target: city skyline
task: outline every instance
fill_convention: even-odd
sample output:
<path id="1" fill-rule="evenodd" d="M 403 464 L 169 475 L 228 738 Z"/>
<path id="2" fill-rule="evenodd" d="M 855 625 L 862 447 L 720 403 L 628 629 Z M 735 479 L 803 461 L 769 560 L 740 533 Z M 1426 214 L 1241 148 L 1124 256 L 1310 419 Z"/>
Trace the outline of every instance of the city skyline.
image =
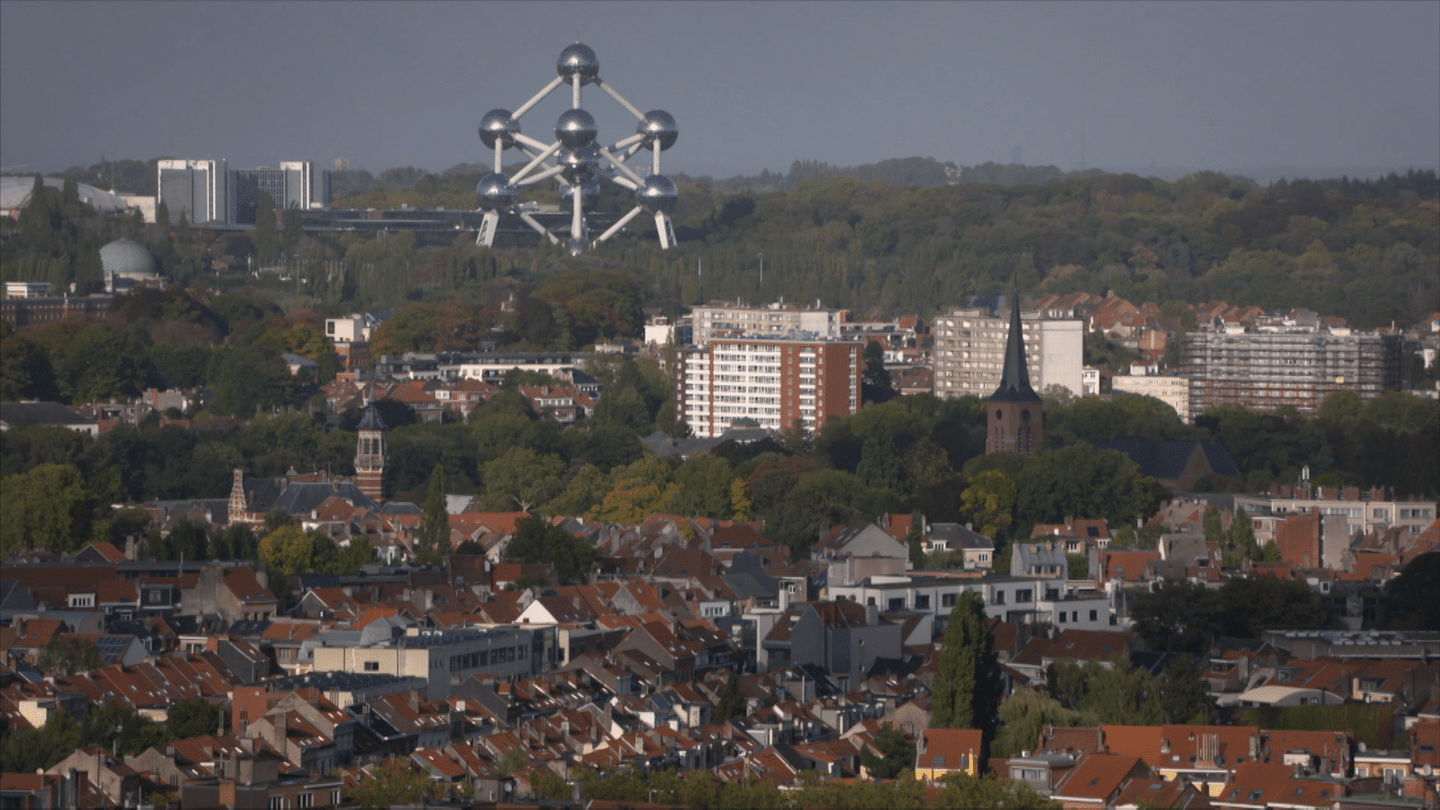
<path id="1" fill-rule="evenodd" d="M 488 159 L 475 128 L 486 109 L 516 103 L 553 76 L 555 58 L 576 36 L 597 51 L 603 79 L 676 116 L 681 137 L 667 156 L 667 172 L 723 177 L 786 170 L 794 159 L 854 165 L 916 155 L 964 165 L 1008 161 L 1170 174 L 1179 171 L 1334 173 L 1440 168 L 1440 48 L 1433 37 L 1440 20 L 1437 3 L 964 3 L 822 3 L 546 4 L 538 21 L 533 6 L 513 3 L 41 3 L 6 0 L 0 10 L 0 156 L 6 171 L 54 171 L 107 158 L 224 158 L 232 167 L 270 165 L 282 157 L 371 170 L 408 166 L 434 171 Z M 633 117 L 596 102 L 601 140 L 612 142 L 633 132 Z M 545 140 L 568 100 L 554 98 L 525 117 L 524 130 Z"/>

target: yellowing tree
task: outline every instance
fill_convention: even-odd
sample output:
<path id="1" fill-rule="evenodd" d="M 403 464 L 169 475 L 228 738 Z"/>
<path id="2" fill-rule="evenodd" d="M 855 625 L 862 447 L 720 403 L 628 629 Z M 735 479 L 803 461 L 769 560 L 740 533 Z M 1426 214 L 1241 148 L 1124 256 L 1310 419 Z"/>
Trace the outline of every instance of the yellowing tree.
<path id="1" fill-rule="evenodd" d="M 1012 524 L 1017 491 L 1016 482 L 1006 473 L 996 470 L 989 470 L 973 476 L 961 496 L 963 511 L 980 534 L 997 540 Z"/>
<path id="2" fill-rule="evenodd" d="M 261 561 L 269 568 L 288 576 L 307 570 L 311 567 L 312 545 L 311 539 L 306 535 L 298 524 L 290 524 L 276 530 L 265 537 L 261 542 L 258 550 Z"/>

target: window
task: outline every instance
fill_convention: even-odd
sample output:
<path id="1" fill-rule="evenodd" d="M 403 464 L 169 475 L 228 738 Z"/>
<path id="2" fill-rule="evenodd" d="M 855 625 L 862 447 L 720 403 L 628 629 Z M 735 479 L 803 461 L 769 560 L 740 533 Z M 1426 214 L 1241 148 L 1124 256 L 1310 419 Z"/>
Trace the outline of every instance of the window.
<path id="1" fill-rule="evenodd" d="M 888 610 L 904 610 L 904 597 L 901 598 L 892 598 L 888 600 Z"/>
<path id="2" fill-rule="evenodd" d="M 377 672 L 379 668 L 378 662 L 374 661 L 368 661 L 364 663 L 363 671 L 370 672 Z"/>
<path id="3" fill-rule="evenodd" d="M 1089 610 L 1089 620 L 1093 622 L 1093 621 L 1097 621 L 1098 617 L 1098 610 Z"/>
<path id="4" fill-rule="evenodd" d="M 297 799 L 297 807 L 305 810 L 312 807 L 312 793 L 299 793 Z"/>
<path id="5" fill-rule="evenodd" d="M 1017 589 L 1015 596 L 1015 601 L 1017 604 L 1024 603 L 1028 603 L 1033 601 L 1033 589 Z"/>
<path id="6" fill-rule="evenodd" d="M 341 792 L 338 788 L 331 791 L 331 795 L 330 804 L 337 806 L 341 804 Z"/>
<path id="7" fill-rule="evenodd" d="M 915 597 L 915 609 L 930 609 L 930 594 L 917 594 Z"/>
<path id="8" fill-rule="evenodd" d="M 941 603 L 942 607 L 954 607 L 957 603 L 957 594 L 951 593 L 941 594 Z"/>
<path id="9" fill-rule="evenodd" d="M 1066 619 L 1066 614 L 1063 610 L 1058 613 L 1058 623 L 1066 623 L 1067 617 Z"/>
<path id="10" fill-rule="evenodd" d="M 268 810 L 283 810 L 283 797 L 279 796 L 268 796 Z"/>
<path id="11" fill-rule="evenodd" d="M 1005 592 L 1002 590 L 998 590 L 994 592 L 994 600 L 993 604 L 998 605 L 1002 605 L 1006 604 Z"/>

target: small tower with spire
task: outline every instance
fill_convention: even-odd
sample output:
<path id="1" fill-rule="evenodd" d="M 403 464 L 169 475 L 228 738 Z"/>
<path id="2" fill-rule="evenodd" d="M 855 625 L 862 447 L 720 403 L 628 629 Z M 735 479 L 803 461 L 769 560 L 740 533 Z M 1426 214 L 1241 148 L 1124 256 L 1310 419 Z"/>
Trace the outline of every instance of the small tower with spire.
<path id="1" fill-rule="evenodd" d="M 377 503 L 382 503 L 384 484 L 384 472 L 386 457 L 385 433 L 387 429 L 372 398 L 367 405 L 357 428 L 358 432 L 357 450 L 354 462 L 356 474 L 356 484 L 363 493 Z"/>
<path id="2" fill-rule="evenodd" d="M 1030 385 L 1023 335 L 1017 289 L 1012 296 L 1012 308 L 1002 376 L 1000 386 L 988 401 L 986 453 L 1008 452 L 1032 455 L 1038 450 L 1043 434 L 1043 402 Z"/>

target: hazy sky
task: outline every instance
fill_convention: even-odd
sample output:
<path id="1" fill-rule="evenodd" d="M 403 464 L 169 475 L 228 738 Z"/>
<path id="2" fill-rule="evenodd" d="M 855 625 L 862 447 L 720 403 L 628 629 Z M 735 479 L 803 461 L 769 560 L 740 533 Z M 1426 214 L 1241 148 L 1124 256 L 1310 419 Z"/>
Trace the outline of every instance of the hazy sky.
<path id="1" fill-rule="evenodd" d="M 665 108 L 679 120 L 680 140 L 664 157 L 662 170 L 721 175 L 786 169 L 795 158 L 849 165 L 920 155 L 963 164 L 1010 161 L 1018 148 L 1024 163 L 1077 167 L 1083 130 L 1085 165 L 1102 168 L 1343 170 L 1440 167 L 1440 2 L 883 2 L 483 2 L 4 2 L 0 3 L 0 164 L 51 171 L 108 157 L 224 157 L 232 168 L 343 158 L 373 172 L 406 164 L 434 171 L 487 158 L 475 128 L 486 109 L 518 106 L 555 76 L 555 57 L 578 36 L 598 53 L 601 77 L 642 110 Z M 583 96 L 607 144 L 633 132 L 634 118 L 592 85 Z M 570 105 L 566 87 L 521 119 L 524 132 L 549 142 L 557 113 Z"/>

